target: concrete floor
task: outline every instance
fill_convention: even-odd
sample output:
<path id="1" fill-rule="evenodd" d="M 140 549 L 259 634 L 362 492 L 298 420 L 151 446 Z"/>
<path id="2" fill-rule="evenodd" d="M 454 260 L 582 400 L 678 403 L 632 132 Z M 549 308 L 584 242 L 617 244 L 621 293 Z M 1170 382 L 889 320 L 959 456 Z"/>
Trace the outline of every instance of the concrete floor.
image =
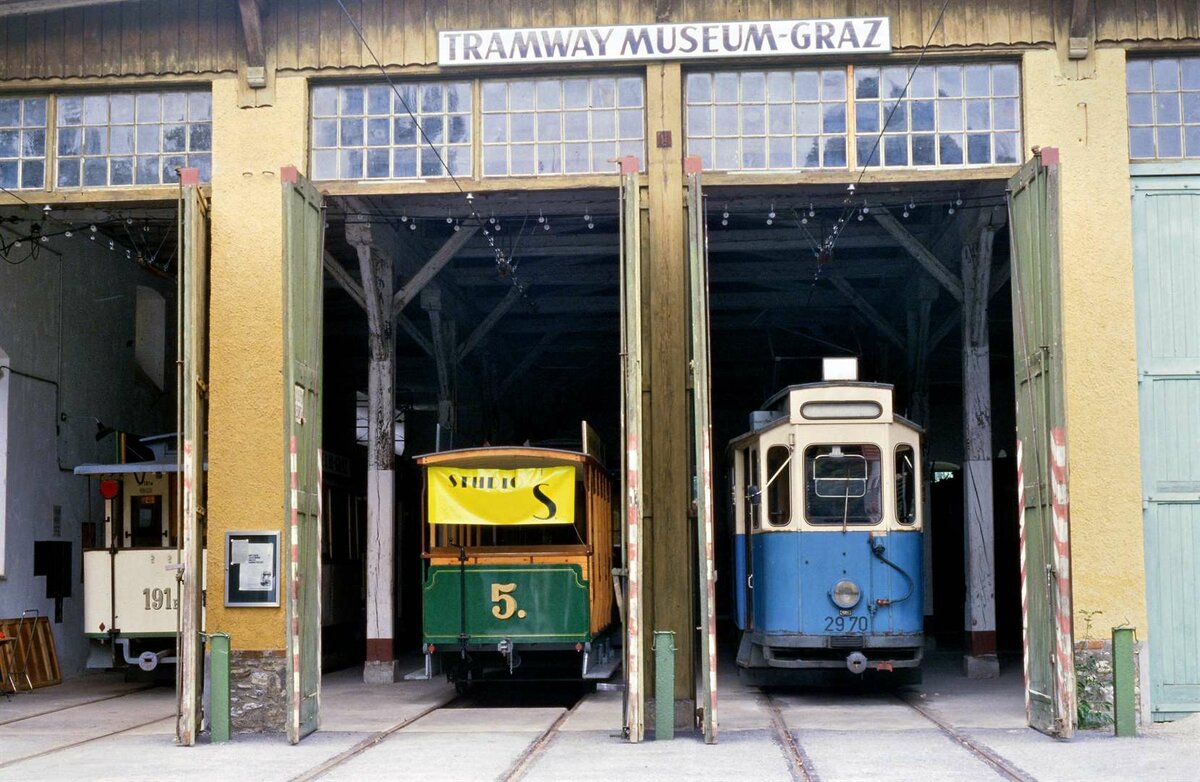
<path id="1" fill-rule="evenodd" d="M 693 734 L 677 734 L 676 740 L 629 745 L 620 738 L 621 693 L 594 692 L 572 711 L 521 777 L 530 780 L 752 779 L 756 782 L 803 779 L 775 725 L 772 703 L 790 732 L 811 778 L 827 782 L 842 780 L 970 780 L 999 778 L 999 773 L 893 694 L 875 691 L 825 692 L 775 690 L 769 694 L 743 686 L 730 669 L 720 679 L 720 743 L 709 747 Z M 452 689 L 442 681 L 408 681 L 389 686 L 364 686 L 354 670 L 326 676 L 321 695 L 322 730 L 293 747 L 280 737 L 240 736 L 228 744 L 178 748 L 173 743 L 175 697 L 170 689 L 126 684 L 111 675 L 93 675 L 0 701 L 0 780 L 145 780 L 200 775 L 208 779 L 287 780 L 302 776 L 369 738 L 452 697 Z M 907 693 L 932 715 L 1004 759 L 1007 765 L 1028 779 L 1061 781 L 1111 779 L 1196 780 L 1195 753 L 1200 744 L 1200 716 L 1176 723 L 1143 727 L 1137 739 L 1116 739 L 1108 732 L 1083 732 L 1070 742 L 1055 741 L 1025 727 L 1020 668 L 1005 667 L 997 681 L 968 681 L 957 674 L 954 658 L 933 658 L 923 684 Z M 373 779 L 478 780 L 505 777 L 533 743 L 567 710 L 545 707 L 459 708 L 435 711 L 333 769 L 324 778 L 360 782 Z"/>

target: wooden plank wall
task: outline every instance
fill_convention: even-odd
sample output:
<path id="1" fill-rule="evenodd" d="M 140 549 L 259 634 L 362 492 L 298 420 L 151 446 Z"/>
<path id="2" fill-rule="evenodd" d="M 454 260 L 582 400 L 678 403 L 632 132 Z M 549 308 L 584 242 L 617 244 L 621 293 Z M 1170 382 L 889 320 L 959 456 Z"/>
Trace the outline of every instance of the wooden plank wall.
<path id="1" fill-rule="evenodd" d="M 1053 43 L 1056 29 L 1066 29 L 1071 0 L 974 0 L 949 3 L 940 25 L 936 24 L 944 0 L 732 0 L 724 4 L 698 0 L 342 0 L 358 22 L 371 49 L 388 66 L 435 64 L 439 30 L 624 23 L 709 21 L 717 19 L 752 20 L 880 15 L 891 18 L 894 46 L 899 50 L 920 48 L 928 40 L 932 46 L 1033 45 Z M 142 0 L 87 8 L 0 18 L 0 80 L 230 72 L 237 69 L 242 47 L 237 4 L 228 0 Z M 263 0 L 265 44 L 281 71 L 373 67 L 374 62 L 335 0 Z M 1193 0 L 1095 0 L 1097 41 L 1105 42 L 1152 40 L 1200 40 L 1200 4 Z"/>

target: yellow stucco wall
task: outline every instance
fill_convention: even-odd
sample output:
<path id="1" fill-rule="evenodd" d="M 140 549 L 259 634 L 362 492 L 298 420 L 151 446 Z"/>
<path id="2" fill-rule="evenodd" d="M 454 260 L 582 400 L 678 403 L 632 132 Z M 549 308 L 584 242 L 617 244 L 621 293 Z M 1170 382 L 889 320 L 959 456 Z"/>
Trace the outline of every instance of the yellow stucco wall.
<path id="1" fill-rule="evenodd" d="M 213 174 L 212 181 L 210 403 L 209 441 L 207 628 L 230 633 L 232 648 L 258 650 L 285 648 L 284 608 L 224 608 L 224 545 L 226 530 L 283 530 L 284 476 L 282 402 L 282 225 L 280 168 L 287 165 L 306 167 L 307 92 L 305 79 L 279 77 L 276 82 L 274 106 L 248 109 L 238 108 L 236 80 L 227 78 L 213 83 Z"/>
<path id="2" fill-rule="evenodd" d="M 1143 639 L 1147 637 L 1140 474 L 1137 453 L 1139 438 L 1130 190 L 1125 97 L 1125 51 L 1097 49 L 1094 61 L 1065 63 L 1055 51 L 1027 51 L 1023 64 L 1026 146 L 1055 146 L 1061 150 L 1062 299 L 1070 480 L 1072 575 L 1077 638 L 1083 638 L 1086 624 L 1080 612 L 1102 611 L 1092 619 L 1092 636 L 1107 637 L 1110 627 L 1130 623 Z"/>

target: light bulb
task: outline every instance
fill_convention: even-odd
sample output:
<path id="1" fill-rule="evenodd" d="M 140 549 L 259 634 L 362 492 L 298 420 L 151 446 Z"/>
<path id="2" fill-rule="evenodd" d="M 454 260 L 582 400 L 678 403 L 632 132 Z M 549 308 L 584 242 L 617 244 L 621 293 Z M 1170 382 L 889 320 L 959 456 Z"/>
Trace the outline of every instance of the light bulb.
<path id="1" fill-rule="evenodd" d="M 587 226 L 589 230 L 594 229 L 594 222 L 589 222 Z"/>
<path id="2" fill-rule="evenodd" d="M 415 231 L 417 227 L 415 221 L 414 221 L 409 224 L 410 231 L 411 230 Z"/>

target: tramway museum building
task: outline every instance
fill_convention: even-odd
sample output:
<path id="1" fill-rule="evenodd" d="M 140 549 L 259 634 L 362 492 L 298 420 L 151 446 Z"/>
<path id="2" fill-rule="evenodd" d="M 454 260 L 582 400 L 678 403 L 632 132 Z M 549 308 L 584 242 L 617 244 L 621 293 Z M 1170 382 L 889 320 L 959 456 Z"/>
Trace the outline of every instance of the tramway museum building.
<path id="1" fill-rule="evenodd" d="M 860 379 L 894 384 L 897 409 L 926 432 L 926 631 L 942 648 L 961 649 L 965 676 L 995 676 L 998 654 L 1024 652 L 1031 725 L 1068 736 L 1076 723 L 1075 661 L 1108 651 L 1111 628 L 1134 628 L 1141 719 L 1167 719 L 1200 707 L 1200 77 L 1200 8 L 1195 3 L 1040 0 L 915 2 L 320 0 L 0 0 L 0 544 L 0 619 L 33 609 L 49 623 L 64 676 L 122 659 L 109 628 L 85 611 L 87 554 L 115 546 L 98 480 L 78 466 L 137 460 L 137 436 L 166 434 L 165 508 L 136 510 L 171 553 L 167 583 L 111 583 L 133 594 L 131 610 L 178 610 L 182 740 L 194 739 L 204 637 L 229 636 L 233 687 L 233 729 L 303 735 L 315 727 L 321 667 L 360 665 L 368 680 L 391 682 L 420 664 L 422 489 L 411 457 L 450 447 L 576 441 L 582 419 L 600 436 L 622 496 L 614 501 L 632 739 L 654 718 L 653 631 L 674 630 L 676 722 L 708 726 L 714 716 L 715 626 L 731 614 L 727 444 L 776 390 L 819 379 L 822 356 L 857 356 Z"/>

